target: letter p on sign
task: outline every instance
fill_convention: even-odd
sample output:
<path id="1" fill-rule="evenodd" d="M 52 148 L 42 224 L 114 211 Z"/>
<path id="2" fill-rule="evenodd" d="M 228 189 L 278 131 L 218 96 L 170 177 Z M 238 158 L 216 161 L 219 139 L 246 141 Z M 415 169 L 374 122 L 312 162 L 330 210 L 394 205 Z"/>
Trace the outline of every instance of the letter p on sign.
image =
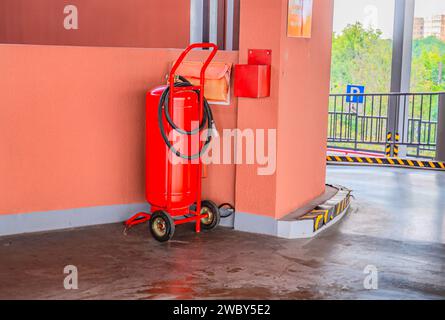
<path id="1" fill-rule="evenodd" d="M 355 85 L 348 85 L 347 88 L 347 94 L 364 94 L 365 92 L 365 86 Z M 359 95 L 355 95 L 353 96 L 346 96 L 346 102 L 349 103 L 364 103 L 364 96 Z"/>

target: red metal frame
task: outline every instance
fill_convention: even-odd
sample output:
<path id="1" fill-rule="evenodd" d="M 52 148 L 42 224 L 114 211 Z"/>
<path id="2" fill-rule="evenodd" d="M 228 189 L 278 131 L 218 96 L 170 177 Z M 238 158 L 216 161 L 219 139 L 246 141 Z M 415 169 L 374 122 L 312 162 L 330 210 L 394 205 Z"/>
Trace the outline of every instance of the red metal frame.
<path id="1" fill-rule="evenodd" d="M 191 45 L 182 53 L 173 66 L 170 72 L 169 77 L 170 94 L 169 103 L 169 110 L 172 117 L 174 112 L 173 103 L 175 94 L 176 94 L 182 90 L 190 91 L 192 89 L 200 91 L 200 103 L 198 113 L 198 119 L 202 118 L 204 107 L 204 96 L 205 74 L 207 68 L 215 56 L 218 50 L 217 44 L 209 43 L 198 43 Z M 183 88 L 178 88 L 174 86 L 175 78 L 175 73 L 190 51 L 197 48 L 203 48 L 212 49 L 201 70 L 200 77 L 200 85 L 198 86 Z M 174 220 L 175 225 L 179 225 L 190 222 L 196 221 L 196 231 L 198 234 L 201 230 L 201 219 L 208 217 L 208 214 L 200 215 L 201 209 L 202 171 L 202 161 L 200 156 L 198 159 L 198 175 L 196 207 L 196 211 L 189 210 L 193 216 Z M 172 164 L 170 160 L 168 164 L 167 204 L 165 211 L 172 216 L 178 216 L 171 213 L 172 205 Z M 136 225 L 149 221 L 151 217 L 149 213 L 140 212 L 135 215 L 125 222 L 126 231 Z M 199 150 L 201 150 L 203 146 L 202 142 L 199 138 Z"/>

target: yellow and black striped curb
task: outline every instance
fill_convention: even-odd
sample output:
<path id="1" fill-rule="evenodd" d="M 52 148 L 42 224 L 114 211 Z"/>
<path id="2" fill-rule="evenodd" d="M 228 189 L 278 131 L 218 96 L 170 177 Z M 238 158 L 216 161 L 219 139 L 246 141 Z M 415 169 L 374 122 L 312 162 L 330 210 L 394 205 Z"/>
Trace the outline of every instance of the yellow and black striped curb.
<path id="1" fill-rule="evenodd" d="M 436 161 L 420 160 L 409 159 L 393 158 L 362 157 L 338 156 L 327 156 L 327 163 L 342 163 L 357 164 L 370 165 L 393 166 L 415 168 L 423 168 L 439 170 L 445 170 L 445 162 Z"/>
<path id="2" fill-rule="evenodd" d="M 315 209 L 301 217 L 297 220 L 313 220 L 313 231 L 314 233 L 320 230 L 330 224 L 333 220 L 344 212 L 349 206 L 351 202 L 352 195 L 351 194 L 352 191 L 343 187 L 336 186 L 339 190 L 337 194 L 332 198 L 326 202 L 322 205 L 316 207 Z"/>

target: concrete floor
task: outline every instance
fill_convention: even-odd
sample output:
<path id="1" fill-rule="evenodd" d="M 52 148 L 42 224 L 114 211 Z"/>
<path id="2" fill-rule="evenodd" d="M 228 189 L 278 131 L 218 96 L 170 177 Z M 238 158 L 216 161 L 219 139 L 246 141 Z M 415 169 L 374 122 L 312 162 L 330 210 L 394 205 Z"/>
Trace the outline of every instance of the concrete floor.
<path id="1" fill-rule="evenodd" d="M 445 299 L 445 173 L 400 169 L 338 166 L 328 168 L 328 183 L 344 185 L 353 189 L 356 197 L 350 212 L 342 221 L 312 240 L 286 240 L 252 234 L 242 233 L 220 228 L 212 232 L 195 235 L 190 225 L 178 228 L 173 242 L 160 244 L 152 240 L 145 225 L 134 228 L 127 237 L 122 235 L 122 225 L 110 225 L 76 230 L 0 238 L 0 299 L 161 299 L 168 298 L 191 299 L 195 298 L 278 299 Z M 68 291 L 63 288 L 63 268 L 70 264 L 78 266 L 79 275 L 79 289 Z M 367 290 L 363 288 L 364 270 L 367 265 L 375 265 L 379 273 L 377 290 Z"/>

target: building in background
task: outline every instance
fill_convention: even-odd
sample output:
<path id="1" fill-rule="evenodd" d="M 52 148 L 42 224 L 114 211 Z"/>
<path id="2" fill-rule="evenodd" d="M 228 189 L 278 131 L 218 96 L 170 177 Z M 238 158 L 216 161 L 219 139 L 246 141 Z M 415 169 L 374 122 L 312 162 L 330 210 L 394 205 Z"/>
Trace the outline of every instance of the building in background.
<path id="1" fill-rule="evenodd" d="M 431 17 L 425 18 L 416 17 L 414 21 L 414 38 L 417 39 L 425 38 L 431 36 L 435 37 L 445 42 L 445 14 L 440 15 L 435 15 Z"/>
<path id="2" fill-rule="evenodd" d="M 424 33 L 425 19 L 420 17 L 415 17 L 414 20 L 413 35 L 414 39 L 420 39 L 424 38 Z"/>

